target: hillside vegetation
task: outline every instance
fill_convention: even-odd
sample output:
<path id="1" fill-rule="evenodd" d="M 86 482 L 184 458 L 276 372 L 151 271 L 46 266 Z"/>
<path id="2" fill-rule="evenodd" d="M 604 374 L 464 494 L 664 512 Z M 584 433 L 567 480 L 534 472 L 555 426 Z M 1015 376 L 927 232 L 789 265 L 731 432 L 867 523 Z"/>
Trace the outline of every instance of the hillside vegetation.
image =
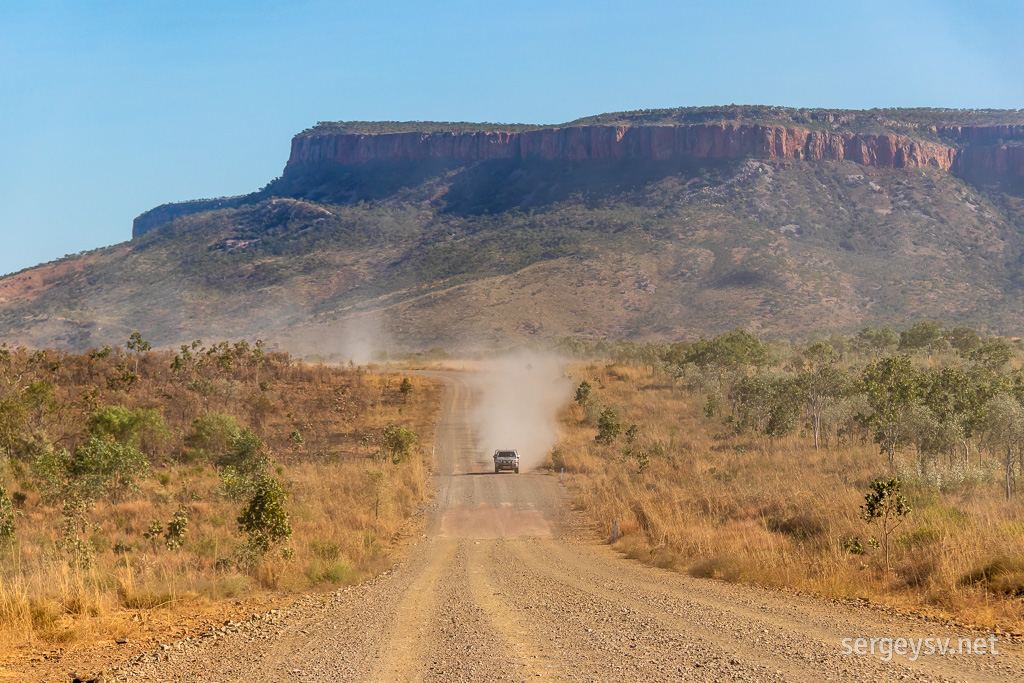
<path id="1" fill-rule="evenodd" d="M 519 132 L 549 127 L 564 127 L 598 125 L 672 125 L 729 122 L 796 125 L 813 128 L 825 127 L 862 132 L 911 132 L 930 138 L 929 128 L 938 125 L 977 125 L 1024 124 L 1024 110 L 925 108 L 879 108 L 867 110 L 844 110 L 821 108 L 800 108 L 758 105 L 730 105 L 637 110 L 607 113 L 579 118 L 565 123 L 544 125 L 422 121 L 321 121 L 315 126 L 300 132 L 299 136 L 339 133 L 369 134 L 419 132 L 450 132 L 455 133 L 488 131 Z"/>
<path id="2" fill-rule="evenodd" d="M 100 639 L 122 638 L 138 645 L 176 629 L 175 620 L 193 620 L 217 612 L 224 598 L 252 598 L 268 591 L 294 592 L 358 581 L 389 566 L 396 543 L 427 495 L 433 423 L 439 390 L 426 379 L 299 363 L 286 354 L 265 352 L 261 343 L 191 343 L 174 352 L 157 352 L 138 334 L 124 348 L 99 347 L 83 355 L 0 346 L 0 629 L 3 660 L 37 649 L 75 648 Z"/>
<path id="3" fill-rule="evenodd" d="M 769 336 L 803 335 L 816 331 L 852 331 L 865 324 L 899 325 L 908 318 L 932 317 L 1014 335 L 1022 326 L 1022 202 L 1016 195 L 977 187 L 941 171 L 869 168 L 851 163 L 764 162 L 749 160 L 722 163 L 654 162 L 585 163 L 495 161 L 457 167 L 438 162 L 368 164 L 276 181 L 256 203 L 183 216 L 128 243 L 73 257 L 0 280 L 0 337 L 10 342 L 81 349 L 122 339 L 135 329 L 146 329 L 155 345 L 178 344 L 197 337 L 262 336 L 272 345 L 302 352 L 326 350 L 348 327 L 372 327 L 395 347 L 498 345 L 564 336 L 686 339 L 743 326 Z"/>
<path id="4" fill-rule="evenodd" d="M 1024 523 L 1024 375 L 1021 343 L 923 321 L 897 334 L 887 327 L 796 344 L 764 341 L 741 330 L 693 343 L 659 344 L 560 342 L 561 349 L 582 358 L 571 372 L 578 386 L 575 402 L 561 415 L 566 434 L 550 459 L 576 491 L 576 503 L 611 541 L 616 520 L 620 535 L 616 547 L 634 557 L 699 576 L 795 588 L 833 598 L 871 600 L 973 625 L 1019 632 L 1024 621 Z"/>

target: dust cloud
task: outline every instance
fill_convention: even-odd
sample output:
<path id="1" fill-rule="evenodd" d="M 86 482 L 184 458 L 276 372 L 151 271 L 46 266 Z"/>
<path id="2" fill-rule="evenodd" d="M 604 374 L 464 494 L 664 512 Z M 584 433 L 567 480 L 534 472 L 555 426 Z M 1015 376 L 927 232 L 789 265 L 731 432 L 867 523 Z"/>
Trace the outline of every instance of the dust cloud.
<path id="1" fill-rule="evenodd" d="M 517 353 L 512 355 L 482 362 L 471 380 L 478 393 L 479 399 L 473 413 L 473 419 L 481 461 L 489 461 L 495 449 L 517 449 L 520 455 L 521 467 L 528 470 L 541 465 L 558 439 L 557 414 L 571 397 L 572 384 L 564 375 L 561 362 L 556 356 L 533 353 Z"/>
<path id="2" fill-rule="evenodd" d="M 383 315 L 378 311 L 373 311 L 363 314 L 349 317 L 344 320 L 343 327 L 338 338 L 339 346 L 339 351 L 356 365 L 365 365 L 377 359 L 379 355 L 390 347 L 390 336 L 386 333 Z"/>
<path id="3" fill-rule="evenodd" d="M 383 314 L 377 310 L 352 315 L 341 320 L 323 326 L 308 326 L 294 330 L 291 334 L 284 336 L 284 341 L 289 351 L 304 357 L 316 357 L 331 362 L 345 364 L 351 361 L 356 365 L 366 365 L 379 359 L 381 354 L 391 350 L 392 342 Z"/>

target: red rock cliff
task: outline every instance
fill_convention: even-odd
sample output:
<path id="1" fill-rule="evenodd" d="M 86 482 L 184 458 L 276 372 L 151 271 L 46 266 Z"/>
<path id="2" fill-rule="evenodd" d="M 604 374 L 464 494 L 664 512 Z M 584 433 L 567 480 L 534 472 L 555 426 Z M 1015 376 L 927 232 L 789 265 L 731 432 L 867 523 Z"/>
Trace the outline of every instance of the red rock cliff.
<path id="1" fill-rule="evenodd" d="M 678 126 L 596 126 L 549 128 L 520 132 L 329 134 L 300 136 L 293 139 L 288 167 L 327 164 L 357 164 L 375 160 L 412 161 L 429 159 L 467 161 L 503 159 L 593 160 L 694 158 L 704 159 L 754 158 L 761 159 L 848 160 L 867 165 L 892 168 L 915 168 L 931 166 L 947 170 L 955 163 L 958 150 L 952 146 L 896 135 L 819 131 L 796 128 L 747 124 L 722 123 Z"/>
<path id="2" fill-rule="evenodd" d="M 1024 125 L 936 126 L 930 131 L 949 143 L 931 142 L 904 135 L 825 131 L 791 127 L 735 123 L 683 125 L 554 127 L 520 132 L 418 132 L 369 134 L 333 133 L 306 135 L 294 138 L 286 171 L 295 167 L 329 164 L 357 164 L 376 160 L 399 161 L 435 160 L 476 161 L 500 159 L 597 160 L 642 159 L 660 160 L 678 158 L 709 159 L 751 158 L 844 161 L 886 168 L 912 168 L 933 167 L 969 175 L 1024 175 Z"/>

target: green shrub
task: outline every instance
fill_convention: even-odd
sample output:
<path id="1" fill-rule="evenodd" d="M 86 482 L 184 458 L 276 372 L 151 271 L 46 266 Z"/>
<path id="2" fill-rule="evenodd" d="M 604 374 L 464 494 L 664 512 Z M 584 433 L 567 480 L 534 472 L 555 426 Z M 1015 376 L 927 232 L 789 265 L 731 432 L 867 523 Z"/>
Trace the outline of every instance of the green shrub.
<path id="1" fill-rule="evenodd" d="M 138 492 L 138 481 L 148 475 L 149 463 L 146 455 L 134 447 L 94 436 L 77 448 L 73 454 L 66 450 L 49 451 L 39 455 L 33 463 L 33 470 L 45 503 L 56 504 L 79 501 L 89 507 L 108 493 L 119 500 L 126 492 Z"/>
<path id="2" fill-rule="evenodd" d="M 385 454 L 396 464 L 408 459 L 410 455 L 412 446 L 418 438 L 416 434 L 411 430 L 401 426 L 393 424 L 389 424 L 383 431 L 382 440 L 382 446 Z"/>
<path id="3" fill-rule="evenodd" d="M 157 409 L 142 409 L 134 410 L 121 406 L 109 406 L 94 412 L 87 421 L 87 429 L 91 435 L 102 438 L 109 437 L 120 443 L 133 446 L 147 452 L 157 452 L 170 437 L 170 432 L 162 415 Z"/>
<path id="4" fill-rule="evenodd" d="M 332 561 L 336 560 L 340 557 L 341 551 L 339 544 L 328 541 L 324 542 L 313 540 L 310 544 L 310 551 L 316 557 L 321 560 L 328 561 Z"/>
<path id="5" fill-rule="evenodd" d="M 247 548 L 255 554 L 263 555 L 273 546 L 289 538 L 292 532 L 288 514 L 284 509 L 284 501 L 287 495 L 278 479 L 264 474 L 257 477 L 254 483 L 252 496 L 237 519 L 240 531 L 248 537 Z"/>
<path id="6" fill-rule="evenodd" d="M 589 400 L 592 389 L 591 385 L 584 379 L 577 387 L 574 399 L 580 406 L 585 406 Z"/>
<path id="7" fill-rule="evenodd" d="M 8 497 L 6 489 L 0 484 L 0 543 L 7 543 L 15 540 L 14 507 L 11 498 Z"/>
<path id="8" fill-rule="evenodd" d="M 180 507 L 171 519 L 167 524 L 164 534 L 166 547 L 170 550 L 178 549 L 183 544 L 185 535 L 187 534 L 188 519 L 184 509 Z"/>
<path id="9" fill-rule="evenodd" d="M 215 461 L 223 455 L 228 449 L 232 439 L 240 431 L 235 417 L 220 413 L 208 413 L 193 420 L 191 432 L 185 436 L 185 444 L 190 450 L 194 458 Z"/>
<path id="10" fill-rule="evenodd" d="M 618 421 L 617 413 L 612 408 L 606 408 L 601 414 L 598 420 L 598 434 L 595 439 L 600 443 L 611 443 L 623 432 L 623 426 Z"/>
<path id="11" fill-rule="evenodd" d="M 249 477 L 239 472 L 234 467 L 229 465 L 222 471 L 220 476 L 221 480 L 220 493 L 231 500 L 236 501 L 241 501 L 246 499 L 252 494 L 253 486 L 253 480 Z"/>
<path id="12" fill-rule="evenodd" d="M 256 434 L 247 429 L 243 429 L 232 436 L 227 450 L 215 462 L 220 467 L 232 467 L 243 475 L 250 476 L 268 469 L 269 465 L 269 458 L 264 451 L 266 445 Z"/>
<path id="13" fill-rule="evenodd" d="M 339 561 L 325 562 L 315 557 L 310 563 L 307 569 L 306 574 L 311 583 L 315 585 L 323 583 L 331 584 L 335 585 L 347 582 L 351 579 L 353 574 L 351 566 L 347 561 Z"/>

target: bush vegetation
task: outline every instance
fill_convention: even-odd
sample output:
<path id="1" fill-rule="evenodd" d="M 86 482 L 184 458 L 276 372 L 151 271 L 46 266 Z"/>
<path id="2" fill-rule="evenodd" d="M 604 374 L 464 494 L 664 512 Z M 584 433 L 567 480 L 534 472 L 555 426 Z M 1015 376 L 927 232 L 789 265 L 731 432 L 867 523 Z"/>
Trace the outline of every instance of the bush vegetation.
<path id="1" fill-rule="evenodd" d="M 5 659 L 22 647 L 74 646 L 137 628 L 128 610 L 198 611 L 224 597 L 270 590 L 294 591 L 358 580 L 389 565 L 391 549 L 427 492 L 432 417 L 437 405 L 437 389 L 426 380 L 297 362 L 286 354 L 266 351 L 262 343 L 188 343 L 175 352 L 153 351 L 140 335 L 133 335 L 125 349 L 103 347 L 81 354 L 0 346 L 0 633 L 7 647 L 0 654 Z M 381 474 L 380 481 L 369 481 L 364 474 L 368 467 Z"/>
<path id="2" fill-rule="evenodd" d="M 1024 621 L 1024 571 L 1024 486 L 1024 350 L 1017 340 L 984 336 L 971 329 L 923 321 L 901 331 L 866 328 L 855 334 L 799 342 L 767 341 L 740 330 L 691 343 L 589 342 L 564 338 L 557 347 L 579 359 L 572 372 L 579 389 L 562 416 L 567 431 L 552 463 L 575 475 L 579 503 L 610 539 L 613 519 L 619 521 L 621 550 L 641 559 L 707 576 L 798 588 L 833 597 L 866 597 L 984 626 L 1019 629 Z M 621 425 L 636 424 L 623 434 Z"/>

